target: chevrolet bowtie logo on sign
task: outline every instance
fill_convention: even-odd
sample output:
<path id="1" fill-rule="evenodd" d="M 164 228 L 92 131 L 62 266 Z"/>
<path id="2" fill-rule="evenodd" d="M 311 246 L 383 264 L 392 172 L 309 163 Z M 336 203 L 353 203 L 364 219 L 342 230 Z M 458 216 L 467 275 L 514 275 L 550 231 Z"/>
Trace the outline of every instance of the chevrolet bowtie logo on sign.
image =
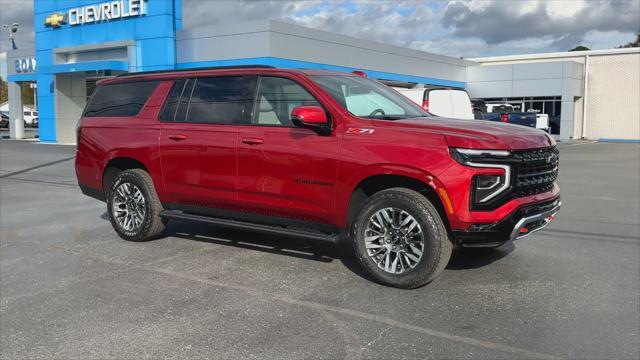
<path id="1" fill-rule="evenodd" d="M 66 16 L 62 14 L 58 13 L 54 13 L 49 16 L 45 19 L 45 26 L 49 26 L 54 28 L 58 28 L 62 25 L 67 23 Z"/>
<path id="2" fill-rule="evenodd" d="M 47 17 L 44 24 L 54 28 L 58 28 L 67 23 L 71 26 L 93 23 L 99 23 L 119 19 L 145 16 L 147 12 L 147 0 L 118 0 L 69 9 L 67 14 L 55 13 Z"/>

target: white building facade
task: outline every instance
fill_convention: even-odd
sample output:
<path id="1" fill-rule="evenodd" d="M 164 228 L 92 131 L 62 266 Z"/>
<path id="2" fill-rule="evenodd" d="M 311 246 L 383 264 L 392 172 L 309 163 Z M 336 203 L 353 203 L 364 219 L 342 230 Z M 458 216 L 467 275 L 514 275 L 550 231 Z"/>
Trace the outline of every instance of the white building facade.
<path id="1" fill-rule="evenodd" d="M 491 57 L 467 59 L 478 63 L 480 67 L 467 67 L 466 87 L 472 96 L 487 98 L 499 97 L 510 98 L 521 96 L 522 92 L 535 93 L 560 94 L 562 101 L 561 139 L 569 138 L 608 141 L 640 141 L 640 48 L 600 50 Z"/>

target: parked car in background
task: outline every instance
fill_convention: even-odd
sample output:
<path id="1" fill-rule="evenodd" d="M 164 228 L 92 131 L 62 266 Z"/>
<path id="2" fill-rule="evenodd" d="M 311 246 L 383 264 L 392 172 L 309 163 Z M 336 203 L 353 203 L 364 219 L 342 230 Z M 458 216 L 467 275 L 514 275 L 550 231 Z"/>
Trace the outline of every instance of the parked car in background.
<path id="1" fill-rule="evenodd" d="M 431 281 L 447 266 L 453 247 L 495 247 L 527 236 L 547 226 L 561 207 L 557 178 L 559 153 L 554 140 L 543 132 L 513 125 L 430 116 L 426 111 L 384 84 L 355 75 L 329 71 L 280 69 L 259 66 L 199 70 L 135 73 L 99 81 L 77 127 L 76 175 L 82 192 L 106 202 L 108 217 L 119 236 L 128 241 L 147 241 L 160 235 L 169 220 L 186 220 L 263 233 L 332 242 L 345 241 L 351 246 L 362 269 L 380 283 L 403 288 L 415 288 Z"/>
<path id="2" fill-rule="evenodd" d="M 478 120 L 484 120 L 484 115 L 487 111 L 487 106 L 484 100 L 482 99 L 471 99 L 472 106 L 473 110 L 474 118 Z"/>
<path id="3" fill-rule="evenodd" d="M 418 88 L 410 89 L 394 87 L 400 93 L 422 107 L 426 111 L 434 115 L 442 117 L 470 120 L 474 118 L 471 101 L 466 91 L 460 89 L 438 88 Z"/>
<path id="4" fill-rule="evenodd" d="M 8 128 L 9 124 L 9 118 L 8 114 L 4 113 L 0 113 L 0 128 Z"/>
<path id="5" fill-rule="evenodd" d="M 38 111 L 34 111 L 26 110 L 23 113 L 23 118 L 26 126 L 34 127 L 34 118 L 37 125 Z"/>
<path id="6" fill-rule="evenodd" d="M 537 114 L 534 112 L 514 112 L 513 106 L 509 104 L 487 104 L 487 113 L 484 114 L 484 120 L 508 123 L 539 129 L 546 131 L 549 129 L 548 120 L 548 116 L 545 123 L 543 120 L 539 125 Z"/>
<path id="7" fill-rule="evenodd" d="M 536 128 L 549 132 L 551 131 L 551 128 L 548 114 L 538 113 L 536 113 L 536 120 L 537 120 L 536 124 Z"/>
<path id="8" fill-rule="evenodd" d="M 557 116 L 553 116 L 549 117 L 549 125 L 550 133 L 558 135 L 560 132 L 560 117 L 559 115 Z"/>

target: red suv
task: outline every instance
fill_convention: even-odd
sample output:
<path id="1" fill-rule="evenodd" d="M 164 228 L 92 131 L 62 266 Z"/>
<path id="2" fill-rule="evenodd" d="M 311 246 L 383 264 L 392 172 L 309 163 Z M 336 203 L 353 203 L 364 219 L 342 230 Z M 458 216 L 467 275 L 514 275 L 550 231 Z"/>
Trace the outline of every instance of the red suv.
<path id="1" fill-rule="evenodd" d="M 76 174 L 84 194 L 106 201 L 112 225 L 121 238 L 132 241 L 145 241 L 158 236 L 170 219 L 191 220 L 244 230 L 331 242 L 341 239 L 351 242 L 360 264 L 376 281 L 396 287 L 413 288 L 427 283 L 446 267 L 453 247 L 496 247 L 546 227 L 560 208 L 559 187 L 555 184 L 559 160 L 554 140 L 542 131 L 506 124 L 434 117 L 391 88 L 361 76 L 337 72 L 282 69 L 256 66 L 129 74 L 100 81 L 85 110 L 77 132 Z"/>

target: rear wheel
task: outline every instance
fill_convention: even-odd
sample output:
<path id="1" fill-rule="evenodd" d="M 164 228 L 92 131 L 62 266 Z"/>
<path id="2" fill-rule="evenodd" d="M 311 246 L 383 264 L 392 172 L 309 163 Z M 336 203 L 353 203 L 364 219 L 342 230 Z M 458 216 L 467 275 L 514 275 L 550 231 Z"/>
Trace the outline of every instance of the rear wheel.
<path id="1" fill-rule="evenodd" d="M 120 172 L 109 189 L 107 203 L 110 220 L 118 235 L 125 240 L 137 242 L 151 240 L 164 231 L 166 222 L 159 215 L 163 209 L 155 191 L 152 180 L 148 173 L 140 169 L 131 169 Z"/>
<path id="2" fill-rule="evenodd" d="M 429 283 L 445 268 L 451 255 L 452 245 L 444 225 L 436 208 L 420 193 L 404 188 L 393 188 L 378 192 L 368 199 L 356 218 L 352 232 L 355 252 L 361 266 L 376 280 L 386 285 L 403 288 L 415 288 Z"/>

